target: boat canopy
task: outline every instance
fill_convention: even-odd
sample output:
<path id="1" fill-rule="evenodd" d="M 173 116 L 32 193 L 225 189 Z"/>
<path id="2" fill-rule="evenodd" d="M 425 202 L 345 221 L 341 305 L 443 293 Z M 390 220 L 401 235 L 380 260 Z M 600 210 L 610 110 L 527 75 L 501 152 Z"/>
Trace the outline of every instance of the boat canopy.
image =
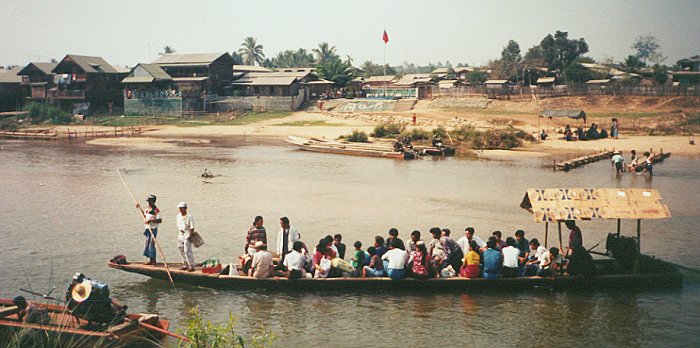
<path id="1" fill-rule="evenodd" d="M 566 117 L 574 119 L 583 119 L 585 124 L 587 117 L 586 113 L 582 110 L 578 109 L 544 109 L 539 116 L 542 117 L 554 118 L 555 117 Z"/>
<path id="2" fill-rule="evenodd" d="M 668 206 L 662 203 L 662 199 L 657 190 L 650 189 L 586 188 L 549 188 L 545 189 L 528 189 L 520 205 L 524 209 L 532 213 L 536 222 L 542 222 L 572 220 L 609 219 L 656 219 L 667 218 L 671 216 Z"/>

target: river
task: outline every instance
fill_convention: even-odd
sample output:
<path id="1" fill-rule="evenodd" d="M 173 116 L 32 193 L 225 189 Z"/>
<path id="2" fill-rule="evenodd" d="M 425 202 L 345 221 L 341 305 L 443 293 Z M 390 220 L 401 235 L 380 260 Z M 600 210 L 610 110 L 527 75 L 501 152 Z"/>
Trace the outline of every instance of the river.
<path id="1" fill-rule="evenodd" d="M 206 244 L 194 252 L 197 261 L 212 257 L 229 263 L 242 251 L 245 233 L 256 214 L 264 216 L 270 241 L 276 236 L 280 217 L 287 215 L 309 245 L 328 234 L 342 233 L 349 252 L 357 239 L 367 247 L 375 235 L 386 236 L 389 228 L 397 227 L 404 241 L 415 228 L 426 234 L 431 226 L 448 227 L 459 237 L 467 226 L 475 226 L 478 235 L 485 239 L 496 229 L 510 237 L 516 229 L 525 229 L 528 238 L 544 239 L 544 225 L 535 223 L 529 213 L 518 207 L 527 188 L 564 187 L 629 187 L 658 189 L 674 216 L 670 219 L 642 221 L 642 252 L 700 270 L 699 244 L 700 208 L 700 158 L 673 156 L 654 168 L 655 176 L 616 175 L 606 160 L 564 173 L 547 169 L 551 158 L 519 158 L 499 160 L 463 160 L 459 159 L 403 161 L 310 153 L 280 145 L 233 146 L 215 139 L 209 144 L 149 150 L 88 145 L 83 143 L 5 141 L 0 143 L 1 217 L 4 232 L 0 279 L 0 297 L 14 297 L 21 286 L 45 293 L 53 283 L 60 293 L 76 271 L 110 285 L 112 296 L 128 304 L 132 312 L 155 312 L 173 321 L 174 328 L 182 328 L 190 307 L 197 306 L 215 323 L 227 320 L 229 312 L 238 317 L 238 330 L 247 337 L 262 324 L 278 336 L 275 346 L 478 346 L 554 345 L 561 346 L 691 346 L 700 344 L 696 326 L 700 319 L 700 282 L 696 274 L 687 273 L 682 290 L 627 293 L 565 293 L 542 291 L 519 293 L 427 294 L 281 294 L 265 292 L 215 290 L 184 286 L 173 289 L 167 282 L 109 269 L 105 262 L 114 255 L 123 254 L 130 260 L 142 261 L 142 225 L 130 197 L 116 174 L 118 167 L 139 201 L 155 193 L 164 220 L 158 236 L 169 262 L 179 261 L 174 220 L 178 201 L 186 201 Z M 606 234 L 615 230 L 615 221 L 580 222 L 586 247 L 604 242 Z M 636 222 L 622 221 L 623 234 L 636 235 Z M 199 176 L 205 167 L 218 176 L 204 182 Z M 559 243 L 551 233 L 550 243 Z"/>

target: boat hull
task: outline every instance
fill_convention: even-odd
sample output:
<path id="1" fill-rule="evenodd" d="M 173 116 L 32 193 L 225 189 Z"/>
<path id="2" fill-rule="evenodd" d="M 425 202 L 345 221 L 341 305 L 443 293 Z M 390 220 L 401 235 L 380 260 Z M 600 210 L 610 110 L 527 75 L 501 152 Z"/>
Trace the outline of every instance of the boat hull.
<path id="1" fill-rule="evenodd" d="M 552 278 L 532 277 L 506 278 L 490 280 L 480 278 L 474 279 L 458 277 L 421 280 L 409 278 L 396 281 L 386 278 L 338 278 L 289 280 L 282 277 L 276 277 L 259 279 L 245 276 L 235 276 L 179 271 L 179 264 L 171 264 L 170 269 L 174 282 L 205 287 L 235 290 L 254 289 L 267 289 L 273 291 L 300 291 L 304 292 L 315 291 L 365 292 L 388 291 L 427 291 L 464 292 L 484 290 L 513 290 L 552 289 L 576 290 L 635 289 L 670 289 L 682 287 L 683 274 L 676 272 L 667 272 L 632 274 L 601 275 L 590 277 L 573 277 L 565 276 Z M 128 272 L 136 273 L 159 279 L 168 280 L 168 275 L 163 265 L 150 266 L 139 263 L 120 264 L 108 263 L 109 267 Z"/>

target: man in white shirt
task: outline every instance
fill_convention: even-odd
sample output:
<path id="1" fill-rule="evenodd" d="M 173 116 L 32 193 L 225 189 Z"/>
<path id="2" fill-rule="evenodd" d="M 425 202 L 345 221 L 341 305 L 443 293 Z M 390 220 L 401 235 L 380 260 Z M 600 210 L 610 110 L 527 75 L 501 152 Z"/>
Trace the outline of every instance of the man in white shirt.
<path id="1" fill-rule="evenodd" d="M 251 276 L 258 278 L 262 278 L 271 277 L 273 269 L 272 255 L 267 249 L 267 245 L 262 241 L 257 241 L 255 244 L 256 253 L 253 257 L 251 268 L 249 272 Z"/>
<path id="2" fill-rule="evenodd" d="M 178 247 L 182 260 L 183 265 L 181 269 L 191 272 L 195 271 L 195 266 L 193 252 L 193 246 L 190 240 L 191 235 L 195 232 L 194 221 L 192 216 L 187 211 L 187 202 L 181 202 L 178 204 L 179 212 L 176 218 L 176 225 L 179 231 L 178 238 Z"/>
<path id="3" fill-rule="evenodd" d="M 473 240 L 476 241 L 480 249 L 486 246 L 486 243 L 479 237 L 474 235 L 475 229 L 472 227 L 467 227 L 465 230 L 465 236 L 462 236 L 457 242 L 457 243 L 465 256 L 469 250 L 469 241 Z"/>
<path id="4" fill-rule="evenodd" d="M 520 272 L 519 271 L 518 263 L 519 259 L 520 251 L 519 249 L 515 247 L 516 243 L 515 239 L 509 236 L 506 240 L 506 246 L 501 251 L 503 255 L 503 267 L 501 273 L 504 278 L 513 278 L 518 276 Z"/>
<path id="5" fill-rule="evenodd" d="M 280 262 L 283 263 L 286 256 L 290 251 L 294 243 L 301 240 L 300 234 L 295 227 L 290 225 L 289 219 L 286 217 L 282 217 L 280 220 L 280 225 L 281 227 L 278 233 L 277 240 L 276 251 L 280 258 Z"/>
<path id="6" fill-rule="evenodd" d="M 388 260 L 387 275 L 393 280 L 398 280 L 404 278 L 405 274 L 405 267 L 408 261 L 408 255 L 405 250 L 400 249 L 399 246 L 400 246 L 399 242 L 395 240 L 391 245 L 391 249 L 382 255 L 382 260 Z"/>
<path id="7" fill-rule="evenodd" d="M 284 259 L 283 264 L 287 271 L 287 275 L 288 279 L 299 279 L 305 277 L 304 265 L 306 258 L 302 252 L 303 244 L 301 241 L 295 241 L 292 247 L 292 251 L 286 255 Z"/>

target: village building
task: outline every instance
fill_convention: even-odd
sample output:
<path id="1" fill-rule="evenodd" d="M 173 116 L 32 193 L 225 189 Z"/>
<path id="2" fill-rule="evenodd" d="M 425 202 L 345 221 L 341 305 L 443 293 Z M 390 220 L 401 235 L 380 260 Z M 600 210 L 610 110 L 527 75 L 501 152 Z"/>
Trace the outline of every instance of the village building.
<path id="1" fill-rule="evenodd" d="M 487 98 L 495 98 L 504 97 L 504 95 L 507 99 L 510 95 L 511 90 L 509 85 L 508 80 L 488 80 L 484 82 L 485 87 L 486 85 Z"/>
<path id="2" fill-rule="evenodd" d="M 453 69 L 455 73 L 455 78 L 459 80 L 464 82 L 468 81 L 468 74 L 477 70 L 473 67 L 455 67 Z"/>
<path id="3" fill-rule="evenodd" d="M 73 55 L 69 54 L 64 57 L 51 72 L 57 75 L 57 86 L 51 89 L 48 97 L 58 106 L 75 114 L 103 114 L 121 113 L 123 101 L 121 82 L 126 74 L 116 69 L 100 57 Z"/>
<path id="4" fill-rule="evenodd" d="M 128 76 L 121 81 L 124 88 L 124 115 L 151 115 L 174 116 L 181 116 L 183 111 L 183 97 L 182 93 L 169 74 L 155 64 L 139 64 L 130 71 Z"/>
<path id="5" fill-rule="evenodd" d="M 216 95 L 223 95 L 223 89 L 233 81 L 233 70 L 234 60 L 229 53 L 206 53 L 204 54 L 164 54 L 151 63 L 163 69 L 173 80 L 177 84 L 189 85 L 192 88 L 201 88 L 202 99 L 206 99 L 205 94 Z"/>
<path id="6" fill-rule="evenodd" d="M 20 75 L 22 79 L 23 94 L 27 99 L 34 100 L 46 100 L 49 96 L 50 90 L 56 86 L 55 75 L 52 71 L 59 63 L 31 62 L 19 71 L 18 75 Z"/>
<path id="7" fill-rule="evenodd" d="M 245 74 L 252 72 L 272 72 L 272 70 L 264 67 L 259 66 L 243 65 L 233 65 L 232 72 L 233 70 L 233 79 L 235 80 L 241 77 Z"/>
<path id="8" fill-rule="evenodd" d="M 13 111 L 19 110 L 22 105 L 22 77 L 18 75 L 18 74 L 22 67 L 18 67 L 6 70 L 0 69 L 0 112 Z"/>
<path id="9" fill-rule="evenodd" d="M 683 87 L 687 87 L 700 85 L 700 54 L 692 57 L 683 59 L 678 61 L 679 71 L 672 72 L 674 82 L 678 82 L 678 86 Z"/>

